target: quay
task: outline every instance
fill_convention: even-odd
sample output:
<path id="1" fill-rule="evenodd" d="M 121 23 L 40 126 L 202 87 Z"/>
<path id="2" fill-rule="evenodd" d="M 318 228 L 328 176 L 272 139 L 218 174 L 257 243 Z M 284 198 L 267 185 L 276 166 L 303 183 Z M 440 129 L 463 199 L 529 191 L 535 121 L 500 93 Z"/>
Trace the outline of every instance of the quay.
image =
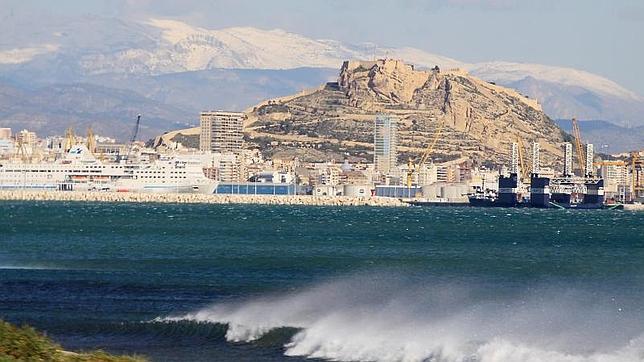
<path id="1" fill-rule="evenodd" d="M 377 197 L 347 197 L 296 195 L 237 195 L 205 194 L 159 193 L 149 193 L 90 191 L 56 191 L 15 190 L 11 191 L 0 191 L 0 201 L 12 200 L 35 201 L 66 201 L 89 202 L 122 202 L 145 203 L 188 203 L 223 204 L 252 204 L 285 205 L 334 206 L 368 206 L 391 207 L 404 207 L 409 205 L 395 198 Z"/>
<path id="2" fill-rule="evenodd" d="M 623 209 L 629 211 L 644 211 L 644 204 L 623 204 Z"/>

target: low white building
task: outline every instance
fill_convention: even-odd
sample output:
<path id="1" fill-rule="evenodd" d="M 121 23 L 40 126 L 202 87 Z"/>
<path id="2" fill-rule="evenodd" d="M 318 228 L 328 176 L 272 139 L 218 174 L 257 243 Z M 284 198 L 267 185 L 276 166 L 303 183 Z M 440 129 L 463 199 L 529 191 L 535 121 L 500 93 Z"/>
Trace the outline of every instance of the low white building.
<path id="1" fill-rule="evenodd" d="M 9 139 L 0 139 L 0 156 L 8 156 L 14 154 L 15 150 L 13 141 Z"/>
<path id="2" fill-rule="evenodd" d="M 312 192 L 314 196 L 343 196 L 344 188 L 343 186 L 331 185 L 317 185 L 313 188 Z"/>

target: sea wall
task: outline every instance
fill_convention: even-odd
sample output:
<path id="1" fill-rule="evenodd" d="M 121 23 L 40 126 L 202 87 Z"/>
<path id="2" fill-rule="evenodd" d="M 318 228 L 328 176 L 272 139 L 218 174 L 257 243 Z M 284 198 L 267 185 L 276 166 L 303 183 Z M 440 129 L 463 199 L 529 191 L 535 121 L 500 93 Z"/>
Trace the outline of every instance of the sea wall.
<path id="1" fill-rule="evenodd" d="M 397 207 L 408 206 L 396 198 L 372 197 L 339 197 L 298 195 L 286 196 L 264 195 L 221 195 L 162 193 L 129 193 L 107 192 L 54 191 L 15 190 L 13 191 L 0 191 L 0 200 L 58 201 L 103 202 L 170 203 L 195 203 L 218 204 L 256 204 L 334 206 L 376 206 Z"/>

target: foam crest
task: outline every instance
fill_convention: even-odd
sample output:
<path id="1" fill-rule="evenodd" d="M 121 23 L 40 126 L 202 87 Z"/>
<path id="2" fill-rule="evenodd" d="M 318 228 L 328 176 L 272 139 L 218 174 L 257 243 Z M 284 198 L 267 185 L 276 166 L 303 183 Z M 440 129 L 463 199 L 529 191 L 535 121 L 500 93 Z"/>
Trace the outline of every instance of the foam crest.
<path id="1" fill-rule="evenodd" d="M 185 315 L 165 319 L 228 324 L 226 339 L 232 342 L 252 342 L 275 328 L 292 327 L 300 329 L 285 346 L 285 354 L 343 361 L 475 361 L 490 362 L 513 361 L 609 362 L 616 361 L 644 361 L 644 317 L 637 311 L 615 305 L 615 298 L 592 291 L 572 291 L 559 288 L 539 288 L 528 291 L 493 290 L 486 286 L 475 286 L 464 283 L 441 283 L 394 276 L 364 275 L 325 283 L 310 289 L 282 296 L 259 298 L 245 302 L 220 304 Z"/>

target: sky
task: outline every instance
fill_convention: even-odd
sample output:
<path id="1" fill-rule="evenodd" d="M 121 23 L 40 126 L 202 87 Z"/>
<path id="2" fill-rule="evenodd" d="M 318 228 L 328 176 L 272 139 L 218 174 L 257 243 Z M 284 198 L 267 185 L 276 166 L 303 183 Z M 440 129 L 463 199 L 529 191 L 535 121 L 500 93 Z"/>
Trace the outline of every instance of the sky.
<path id="1" fill-rule="evenodd" d="M 602 75 L 644 96 L 644 1 L 640 0 L 353 0 L 100 0 L 0 0 L 0 12 L 9 12 L 14 16 L 27 16 L 32 13 L 40 13 L 49 16 L 71 16 L 94 15 L 144 20 L 151 17 L 173 18 L 206 28 L 215 29 L 233 26 L 251 26 L 266 29 L 278 28 L 319 39 L 331 39 L 354 43 L 369 42 L 388 47 L 410 46 L 466 62 L 501 60 L 572 67 Z"/>

